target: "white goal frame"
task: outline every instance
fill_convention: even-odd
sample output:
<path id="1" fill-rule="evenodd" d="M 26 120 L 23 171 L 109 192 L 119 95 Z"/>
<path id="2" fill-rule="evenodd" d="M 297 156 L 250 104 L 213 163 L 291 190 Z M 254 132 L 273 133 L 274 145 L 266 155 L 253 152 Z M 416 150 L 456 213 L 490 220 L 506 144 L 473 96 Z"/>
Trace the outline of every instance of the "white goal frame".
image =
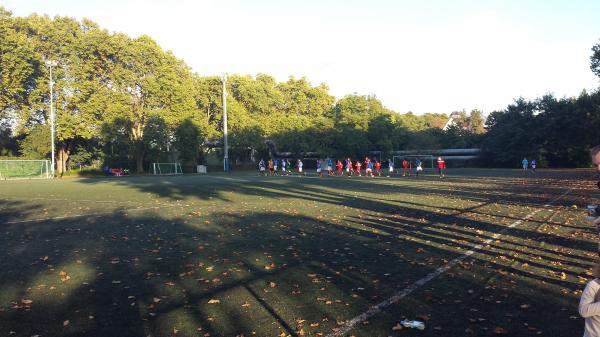
<path id="1" fill-rule="evenodd" d="M 25 179 L 48 179 L 53 177 L 50 171 L 51 165 L 49 160 L 0 160 L 0 180 L 5 180 L 12 179 L 10 180 Z M 39 163 L 39 169 L 35 168 L 28 171 L 29 172 L 22 171 L 23 174 L 19 175 L 14 174 L 15 169 L 9 171 L 9 166 L 12 166 L 18 169 L 18 164 L 23 164 L 28 163 L 32 165 L 36 163 Z"/>
<path id="2" fill-rule="evenodd" d="M 181 164 L 177 162 L 175 163 L 153 163 L 152 167 L 152 171 L 154 175 L 179 175 L 184 173 L 182 171 Z M 163 172 L 163 169 L 161 169 L 161 165 L 163 167 L 170 167 L 173 169 L 168 172 Z"/>

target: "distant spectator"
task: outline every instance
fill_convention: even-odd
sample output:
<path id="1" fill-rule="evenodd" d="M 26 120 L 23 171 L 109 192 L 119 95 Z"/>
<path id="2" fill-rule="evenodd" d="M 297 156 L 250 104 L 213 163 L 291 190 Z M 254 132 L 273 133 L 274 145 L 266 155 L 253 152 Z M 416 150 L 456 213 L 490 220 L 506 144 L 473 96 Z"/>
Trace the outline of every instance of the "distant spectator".
<path id="1" fill-rule="evenodd" d="M 530 163 L 533 172 L 535 172 L 536 171 L 537 163 L 535 159 L 532 159 L 531 161 L 531 165 Z"/>
<path id="2" fill-rule="evenodd" d="M 521 163 L 522 163 L 522 166 L 523 170 L 527 170 L 528 169 L 528 165 L 529 163 L 527 159 L 528 158 L 524 158 Z"/>

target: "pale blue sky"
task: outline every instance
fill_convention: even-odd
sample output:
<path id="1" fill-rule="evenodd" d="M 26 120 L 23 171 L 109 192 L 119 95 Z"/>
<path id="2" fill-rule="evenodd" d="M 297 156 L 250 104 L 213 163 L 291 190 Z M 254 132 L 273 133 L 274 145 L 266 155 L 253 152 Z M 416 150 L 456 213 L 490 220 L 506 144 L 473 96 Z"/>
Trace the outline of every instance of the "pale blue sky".
<path id="1" fill-rule="evenodd" d="M 550 92 L 560 97 L 578 95 L 582 89 L 594 89 L 600 87 L 600 80 L 589 70 L 591 47 L 600 40 L 600 1 L 456 1 L 328 0 L 278 1 L 256 0 L 238 1 L 218 0 L 201 1 L 183 0 L 158 1 L 128 0 L 79 1 L 67 0 L 3 0 L 1 5 L 20 17 L 34 13 L 91 19 L 110 31 L 124 32 L 132 36 L 148 34 L 202 75 L 215 75 L 223 72 L 243 74 L 267 73 L 284 82 L 289 76 L 306 76 L 314 84 L 327 83 L 335 96 L 339 98 L 347 94 L 375 94 L 389 108 L 399 112 L 438 112 L 449 113 L 454 110 L 480 108 L 486 113 L 504 108 L 517 97 L 534 98 Z"/>

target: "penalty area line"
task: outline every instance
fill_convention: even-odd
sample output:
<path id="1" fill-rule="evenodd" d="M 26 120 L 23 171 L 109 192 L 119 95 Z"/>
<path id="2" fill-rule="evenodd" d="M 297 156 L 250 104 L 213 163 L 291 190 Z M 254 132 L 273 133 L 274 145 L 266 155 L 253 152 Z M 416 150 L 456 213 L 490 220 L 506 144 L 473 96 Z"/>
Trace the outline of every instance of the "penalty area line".
<path id="1" fill-rule="evenodd" d="M 478 244 L 454 259 L 405 288 L 397 292 L 387 299 L 371 307 L 365 312 L 351 319 L 339 328 L 325 337 L 340 337 L 344 335 L 358 324 L 380 313 L 386 308 L 396 303 L 414 291 L 455 266 L 468 257 L 472 255 L 477 251 L 487 246 L 500 237 L 508 230 L 517 226 L 528 220 L 542 210 L 551 206 L 557 201 L 572 191 L 574 188 L 569 189 L 548 203 L 533 211 L 523 218 L 512 223 L 507 228 Z"/>

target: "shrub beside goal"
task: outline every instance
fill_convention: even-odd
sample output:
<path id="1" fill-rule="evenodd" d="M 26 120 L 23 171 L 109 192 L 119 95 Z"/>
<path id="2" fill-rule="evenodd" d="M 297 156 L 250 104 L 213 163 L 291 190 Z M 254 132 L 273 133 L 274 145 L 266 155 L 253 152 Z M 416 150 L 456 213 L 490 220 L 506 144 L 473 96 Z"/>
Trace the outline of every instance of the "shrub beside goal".
<path id="1" fill-rule="evenodd" d="M 49 160 L 0 160 L 0 180 L 15 179 L 47 179 L 52 177 L 51 170 L 51 165 Z"/>
<path id="2" fill-rule="evenodd" d="M 153 163 L 152 166 L 152 171 L 154 175 L 176 175 L 183 174 L 182 170 L 181 165 L 180 163 Z"/>

